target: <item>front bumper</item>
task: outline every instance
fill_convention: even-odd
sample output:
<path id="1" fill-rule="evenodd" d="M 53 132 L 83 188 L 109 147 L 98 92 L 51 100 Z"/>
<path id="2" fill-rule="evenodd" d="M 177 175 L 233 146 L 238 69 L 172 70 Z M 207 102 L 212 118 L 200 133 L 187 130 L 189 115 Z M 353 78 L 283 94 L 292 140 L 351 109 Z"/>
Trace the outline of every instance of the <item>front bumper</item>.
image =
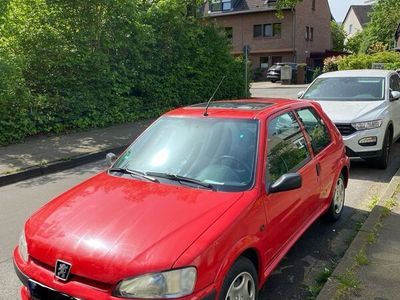
<path id="1" fill-rule="evenodd" d="M 346 151 L 347 155 L 351 158 L 374 158 L 380 156 L 382 153 L 382 148 L 384 137 L 385 131 L 380 128 L 365 130 L 361 131 L 357 131 L 349 135 L 343 136 L 343 140 L 346 147 Z M 377 141 L 376 145 L 372 145 L 368 146 L 366 145 L 363 146 L 358 143 L 362 138 L 373 137 L 373 136 L 377 137 Z"/>
<path id="2" fill-rule="evenodd" d="M 20 257 L 17 248 L 15 248 L 13 257 L 15 271 L 22 284 L 20 296 L 22 300 L 108 300 L 121 300 L 122 298 L 115 297 L 111 295 L 113 288 L 105 289 L 100 289 L 83 282 L 71 280 L 67 282 L 61 282 L 55 279 L 53 273 L 31 261 L 31 260 L 26 264 Z M 180 300 L 213 300 L 217 296 L 213 285 L 211 285 L 191 295 L 184 297 L 178 299 Z M 29 292 L 33 289 L 33 293 Z"/>

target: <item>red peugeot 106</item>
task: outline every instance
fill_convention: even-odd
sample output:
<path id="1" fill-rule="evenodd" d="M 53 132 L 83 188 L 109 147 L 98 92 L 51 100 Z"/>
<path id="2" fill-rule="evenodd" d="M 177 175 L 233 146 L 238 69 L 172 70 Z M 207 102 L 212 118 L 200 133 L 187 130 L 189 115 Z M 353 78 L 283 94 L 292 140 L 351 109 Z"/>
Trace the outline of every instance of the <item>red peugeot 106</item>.
<path id="1" fill-rule="evenodd" d="M 174 110 L 162 116 L 141 135 L 115 162 L 110 154 L 107 159 L 113 164 L 109 169 L 73 188 L 47 204 L 28 219 L 14 254 L 15 270 L 23 283 L 21 299 L 47 299 L 56 300 L 93 299 L 97 300 L 129 298 L 136 299 L 256 299 L 258 291 L 274 268 L 306 229 L 322 214 L 336 221 L 342 213 L 349 170 L 349 162 L 340 134 L 318 105 L 310 102 L 264 99 L 212 102 L 207 111 L 205 103 Z"/>

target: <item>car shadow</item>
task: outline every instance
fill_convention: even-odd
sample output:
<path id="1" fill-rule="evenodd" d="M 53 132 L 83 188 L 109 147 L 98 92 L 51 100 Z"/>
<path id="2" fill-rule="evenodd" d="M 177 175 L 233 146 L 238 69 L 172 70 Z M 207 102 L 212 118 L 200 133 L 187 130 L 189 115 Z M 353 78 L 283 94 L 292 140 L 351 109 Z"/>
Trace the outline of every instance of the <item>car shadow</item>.
<path id="1" fill-rule="evenodd" d="M 343 256 L 357 232 L 357 230 L 368 215 L 367 211 L 360 210 L 345 206 L 342 216 L 337 222 L 329 222 L 322 217 L 315 222 L 294 245 L 270 276 L 260 292 L 259 299 L 262 300 L 295 299 L 305 299 L 313 297 L 312 289 L 316 284 L 316 279 L 320 277 L 325 273 L 329 273 L 333 271 L 334 267 Z"/>

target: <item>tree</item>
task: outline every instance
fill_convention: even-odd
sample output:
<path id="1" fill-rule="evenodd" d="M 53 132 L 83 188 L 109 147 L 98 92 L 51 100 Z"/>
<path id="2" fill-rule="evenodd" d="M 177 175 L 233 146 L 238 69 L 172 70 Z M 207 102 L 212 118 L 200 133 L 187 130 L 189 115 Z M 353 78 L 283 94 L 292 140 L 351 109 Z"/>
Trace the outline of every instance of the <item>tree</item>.
<path id="1" fill-rule="evenodd" d="M 345 51 L 355 54 L 357 54 L 361 51 L 361 47 L 365 37 L 364 31 L 359 31 L 352 36 L 353 37 L 348 38 L 348 39 L 345 45 Z"/>
<path id="2" fill-rule="evenodd" d="M 331 23 L 332 43 L 334 52 L 335 51 L 343 51 L 344 49 L 344 43 L 346 36 L 346 34 L 344 30 L 342 25 L 339 25 L 336 21 L 332 20 Z"/>
<path id="3" fill-rule="evenodd" d="M 368 50 L 373 43 L 380 42 L 388 46 L 388 48 L 392 48 L 394 44 L 394 38 L 395 32 L 399 23 L 400 17 L 400 0 L 379 0 L 373 5 L 373 9 L 370 15 L 371 20 L 368 25 L 366 29 L 367 36 L 366 37 L 367 42 L 365 46 L 364 45 L 364 50 Z"/>

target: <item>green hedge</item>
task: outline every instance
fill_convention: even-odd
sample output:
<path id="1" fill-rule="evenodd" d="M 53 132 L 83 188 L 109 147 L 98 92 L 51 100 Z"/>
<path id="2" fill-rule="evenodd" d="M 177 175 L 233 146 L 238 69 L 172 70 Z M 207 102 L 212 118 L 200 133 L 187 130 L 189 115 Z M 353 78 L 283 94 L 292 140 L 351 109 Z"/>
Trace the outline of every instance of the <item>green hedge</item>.
<path id="1" fill-rule="evenodd" d="M 43 133 L 56 133 L 72 130 L 99 127 L 157 116 L 170 108 L 208 100 L 223 75 L 227 77 L 215 98 L 236 98 L 244 96 L 243 61 L 229 55 L 230 45 L 222 30 L 213 25 L 186 15 L 187 6 L 179 0 L 142 1 L 136 0 L 73 0 L 8 0 L 0 15 L 0 145 L 19 141 L 28 136 Z"/>
<path id="2" fill-rule="evenodd" d="M 372 63 L 384 63 L 386 69 L 390 70 L 394 70 L 400 68 L 400 53 L 386 51 L 384 52 L 375 53 L 370 55 L 366 54 L 361 54 L 355 55 L 345 56 L 337 60 L 338 70 L 364 69 L 368 69 L 372 68 Z"/>

